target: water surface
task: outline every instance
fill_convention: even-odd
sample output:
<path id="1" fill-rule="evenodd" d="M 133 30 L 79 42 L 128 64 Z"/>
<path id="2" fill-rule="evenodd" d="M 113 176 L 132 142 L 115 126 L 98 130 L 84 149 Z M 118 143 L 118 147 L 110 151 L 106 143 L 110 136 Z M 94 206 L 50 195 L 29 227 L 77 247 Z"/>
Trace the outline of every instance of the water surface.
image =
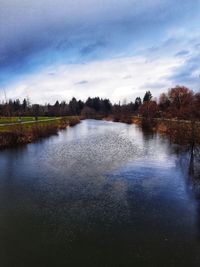
<path id="1" fill-rule="evenodd" d="M 186 153 L 180 152 L 180 147 L 170 144 L 169 140 L 158 135 L 150 135 L 144 133 L 134 125 L 91 120 L 84 120 L 81 124 L 60 132 L 58 136 L 54 136 L 36 143 L 14 149 L 5 150 L 0 152 L 0 266 L 5 267 L 42 266 L 159 266 L 200 266 L 200 214 L 199 201 L 200 183 L 188 175 L 188 157 Z"/>

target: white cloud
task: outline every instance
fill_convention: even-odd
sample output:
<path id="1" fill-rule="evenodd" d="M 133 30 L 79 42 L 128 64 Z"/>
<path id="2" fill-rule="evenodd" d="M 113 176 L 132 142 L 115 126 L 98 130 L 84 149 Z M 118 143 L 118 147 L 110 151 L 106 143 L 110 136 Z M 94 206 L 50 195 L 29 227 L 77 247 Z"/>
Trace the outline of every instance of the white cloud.
<path id="1" fill-rule="evenodd" d="M 136 56 L 134 57 L 113 59 L 111 60 L 97 61 L 85 64 L 80 64 L 56 66 L 49 67 L 39 73 L 27 76 L 17 83 L 7 88 L 7 96 L 10 98 L 23 98 L 29 96 L 32 102 L 45 103 L 49 102 L 53 103 L 57 100 L 68 100 L 75 96 L 76 98 L 85 100 L 89 96 L 109 97 L 114 102 L 122 101 L 125 99 L 128 101 L 133 100 L 138 96 L 143 96 L 146 90 L 152 90 L 154 96 L 158 96 L 161 91 L 165 90 L 174 85 L 168 78 L 174 73 L 174 69 L 180 67 L 183 62 L 179 57 L 168 57 L 149 61 L 142 57 Z M 125 77 L 130 77 L 127 79 L 123 78 Z M 151 88 L 146 86 L 151 85 Z"/>

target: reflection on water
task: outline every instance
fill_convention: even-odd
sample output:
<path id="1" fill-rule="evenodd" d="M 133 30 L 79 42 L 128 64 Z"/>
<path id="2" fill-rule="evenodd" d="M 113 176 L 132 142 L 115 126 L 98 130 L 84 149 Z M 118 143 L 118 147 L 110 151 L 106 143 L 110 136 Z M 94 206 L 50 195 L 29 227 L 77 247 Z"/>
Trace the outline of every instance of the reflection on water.
<path id="1" fill-rule="evenodd" d="M 86 120 L 80 124 L 48 139 L 20 148 L 0 152 L 0 257 L 0 266 L 99 266 L 200 266 L 199 234 L 200 230 L 200 192 L 199 173 L 195 158 L 193 172 L 189 153 L 179 146 L 171 145 L 167 139 L 155 134 L 144 133 L 134 125 L 90 120 Z"/>

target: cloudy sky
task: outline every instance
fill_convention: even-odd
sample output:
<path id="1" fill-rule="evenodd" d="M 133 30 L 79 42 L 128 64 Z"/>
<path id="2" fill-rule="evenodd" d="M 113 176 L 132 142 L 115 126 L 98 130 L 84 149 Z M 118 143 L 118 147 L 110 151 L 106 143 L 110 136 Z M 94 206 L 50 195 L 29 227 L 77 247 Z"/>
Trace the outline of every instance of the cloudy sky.
<path id="1" fill-rule="evenodd" d="M 109 97 L 113 102 L 127 100 L 134 100 L 136 96 L 142 96 L 146 90 L 151 90 L 155 97 L 170 87 L 178 84 L 187 86 L 196 91 L 200 89 L 200 0 L 82 0 L 0 0 L 0 100 L 4 99 L 4 89 L 8 98 L 23 98 L 28 96 L 32 102 L 44 103 L 48 102 L 52 103 L 57 100 L 68 100 L 73 96 L 84 100 L 89 96 Z"/>

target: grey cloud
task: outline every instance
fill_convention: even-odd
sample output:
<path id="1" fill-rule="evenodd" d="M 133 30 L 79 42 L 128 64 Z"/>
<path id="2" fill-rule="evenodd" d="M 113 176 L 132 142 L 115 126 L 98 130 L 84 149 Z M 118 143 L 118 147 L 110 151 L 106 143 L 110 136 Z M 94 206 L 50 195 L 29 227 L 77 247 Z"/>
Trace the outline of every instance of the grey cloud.
<path id="1" fill-rule="evenodd" d="M 146 83 L 141 87 L 146 90 L 159 89 L 164 88 L 166 85 L 166 83 L 156 82 L 157 83 L 153 82 L 155 83 L 150 82 L 152 83 Z"/>
<path id="2" fill-rule="evenodd" d="M 16 0 L 1 0 L 0 33 L 0 71 L 5 70 L 12 75 L 15 73 L 31 71 L 39 65 L 51 64 L 56 61 L 61 61 L 65 63 L 102 57 L 112 57 L 124 50 L 131 43 L 138 47 L 138 42 L 144 43 L 148 46 L 149 40 L 154 40 L 156 34 L 162 35 L 167 28 L 178 20 L 187 24 L 186 18 L 190 17 L 194 14 L 198 14 L 198 6 L 199 0 L 176 0 L 176 4 L 173 0 L 125 0 L 121 1 L 115 0 L 45 0 L 36 1 Z"/>
<path id="3" fill-rule="evenodd" d="M 190 52 L 187 50 L 182 50 L 178 52 L 174 55 L 177 57 L 188 55 Z"/>
<path id="4" fill-rule="evenodd" d="M 187 86 L 192 86 L 192 89 L 197 90 L 199 90 L 200 78 L 200 68 L 199 64 L 200 60 L 200 53 L 196 54 L 194 54 L 186 60 L 184 64 L 180 67 L 174 70 L 174 74 L 168 78 L 170 79 L 176 84 L 184 84 Z"/>
<path id="5" fill-rule="evenodd" d="M 132 77 L 132 75 L 126 75 L 128 76 L 124 76 L 123 79 L 128 80 L 126 79 L 131 79 Z"/>
<path id="6" fill-rule="evenodd" d="M 87 84 L 89 82 L 85 80 L 81 80 L 83 81 L 76 82 L 75 85 L 80 85 Z"/>

